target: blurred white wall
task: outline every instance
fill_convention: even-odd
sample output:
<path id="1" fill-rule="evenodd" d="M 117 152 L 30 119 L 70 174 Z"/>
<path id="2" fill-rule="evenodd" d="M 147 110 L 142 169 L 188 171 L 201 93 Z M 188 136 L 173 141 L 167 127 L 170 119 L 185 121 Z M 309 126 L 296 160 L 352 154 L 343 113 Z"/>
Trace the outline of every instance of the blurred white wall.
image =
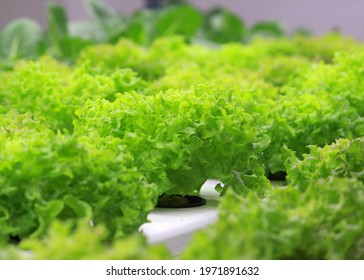
<path id="1" fill-rule="evenodd" d="M 321 35 L 335 28 L 339 28 L 344 34 L 350 35 L 362 40 L 364 39 L 364 0 L 271 0 L 227 0 L 223 1 L 219 0 L 191 0 L 195 5 L 203 9 L 222 4 L 229 9 L 240 15 L 248 26 L 252 25 L 254 22 L 262 20 L 279 20 L 284 23 L 288 31 L 292 31 L 298 27 L 306 27 L 314 31 L 316 35 Z"/>
<path id="2" fill-rule="evenodd" d="M 8 23 L 12 20 L 21 17 L 28 17 L 37 21 L 44 27 L 46 24 L 46 15 L 45 8 L 48 3 L 59 3 L 63 5 L 67 8 L 69 18 L 72 20 L 83 20 L 89 18 L 83 0 L 9 0 L 0 0 L 0 28 L 4 27 Z M 108 3 L 123 14 L 132 14 L 136 10 L 142 8 L 144 5 L 144 0 L 104 0 L 104 2 Z"/>
<path id="3" fill-rule="evenodd" d="M 136 10 L 143 8 L 144 6 L 145 1 L 143 0 L 102 0 L 105 2 L 109 4 L 113 7 L 118 11 L 124 14 L 129 15 L 133 13 Z M 62 2 L 68 7 L 68 11 L 70 19 L 80 20 L 87 19 L 88 15 L 83 0 L 59 0 L 57 1 Z"/>
<path id="4" fill-rule="evenodd" d="M 0 0 L 0 29 L 9 22 L 14 19 L 21 17 L 28 17 L 36 20 L 43 25 L 47 24 L 46 23 L 46 16 L 44 10 L 44 5 L 48 2 L 58 2 L 58 0 L 54 1 L 40 0 Z"/>
<path id="5" fill-rule="evenodd" d="M 345 34 L 353 36 L 364 41 L 364 0 L 255 0 L 190 0 L 191 3 L 204 10 L 217 5 L 224 6 L 232 10 L 243 18 L 248 26 L 259 20 L 280 20 L 285 23 L 288 31 L 291 31 L 298 27 L 307 27 L 319 35 L 327 32 L 337 27 Z M 48 0 L 0 0 L 0 27 L 3 27 L 6 23 L 15 18 L 22 16 L 26 16 L 35 19 L 43 25 L 45 25 L 45 14 L 43 6 Z M 68 9 L 70 20 L 87 19 L 87 14 L 83 4 L 83 0 L 55 0 L 51 2 L 63 3 Z M 144 6 L 144 0 L 104 0 L 124 14 L 130 14 L 135 10 Z"/>

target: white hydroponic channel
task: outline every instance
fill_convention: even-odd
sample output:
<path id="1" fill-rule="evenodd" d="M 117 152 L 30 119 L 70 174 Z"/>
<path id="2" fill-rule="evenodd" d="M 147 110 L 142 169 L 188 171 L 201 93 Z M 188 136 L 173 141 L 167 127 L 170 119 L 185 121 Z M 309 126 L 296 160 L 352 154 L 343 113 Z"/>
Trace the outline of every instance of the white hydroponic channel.
<path id="1" fill-rule="evenodd" d="M 181 253 L 191 239 L 193 233 L 198 230 L 204 228 L 209 224 L 214 223 L 217 219 L 218 214 L 217 207 L 219 195 L 214 188 L 220 182 L 216 180 L 209 180 L 201 187 L 200 196 L 206 199 L 206 205 L 197 207 L 172 209 L 161 208 L 157 208 L 148 215 L 148 219 L 150 222 L 144 224 L 140 227 L 140 231 L 146 236 L 149 243 L 152 244 L 162 243 L 166 245 L 169 250 L 175 255 Z"/>
<path id="2" fill-rule="evenodd" d="M 194 232 L 204 228 L 208 225 L 214 223 L 218 217 L 217 204 L 218 206 L 219 193 L 215 191 L 215 186 L 220 182 L 217 180 L 207 180 L 201 189 L 200 196 L 206 199 L 206 205 L 197 207 L 189 208 L 170 209 L 162 208 L 157 208 L 148 215 L 149 222 L 144 224 L 140 227 L 140 231 L 146 236 L 149 244 L 156 244 L 160 243 L 165 245 L 175 256 L 182 252 L 189 242 Z M 285 183 L 284 181 L 271 181 L 273 187 L 284 187 Z"/>

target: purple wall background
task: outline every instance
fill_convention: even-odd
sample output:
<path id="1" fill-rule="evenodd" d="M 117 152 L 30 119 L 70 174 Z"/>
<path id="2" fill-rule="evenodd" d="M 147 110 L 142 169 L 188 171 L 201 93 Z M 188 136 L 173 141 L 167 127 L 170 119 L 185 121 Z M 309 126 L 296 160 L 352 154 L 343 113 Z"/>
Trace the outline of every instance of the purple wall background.
<path id="1" fill-rule="evenodd" d="M 258 20 L 279 20 L 283 22 L 289 32 L 298 27 L 306 27 L 312 30 L 318 35 L 324 34 L 337 27 L 346 35 L 353 36 L 364 41 L 364 0 L 306 0 L 304 1 L 298 0 L 192 0 L 189 1 L 204 10 L 217 5 L 224 6 L 232 10 L 243 18 L 248 27 Z M 32 18 L 45 25 L 45 21 L 44 5 L 48 2 L 56 2 L 64 4 L 68 8 L 70 20 L 80 20 L 88 18 L 87 13 L 84 7 L 82 0 L 57 0 L 53 1 L 41 0 L 0 0 L 0 27 L 2 27 L 11 20 L 18 17 L 25 16 Z M 113 6 L 122 13 L 131 14 L 134 10 L 142 7 L 145 0 L 104 0 Z"/>

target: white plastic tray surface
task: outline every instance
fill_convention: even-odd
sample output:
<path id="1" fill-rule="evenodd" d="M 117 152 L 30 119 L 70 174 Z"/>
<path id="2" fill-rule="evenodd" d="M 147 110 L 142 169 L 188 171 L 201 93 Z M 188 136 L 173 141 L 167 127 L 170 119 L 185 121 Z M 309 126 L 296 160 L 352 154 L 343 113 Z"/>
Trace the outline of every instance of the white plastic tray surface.
<path id="1" fill-rule="evenodd" d="M 140 227 L 140 231 L 146 236 L 149 243 L 152 244 L 162 243 L 166 245 L 169 250 L 175 255 L 181 253 L 191 239 L 193 233 L 198 230 L 204 228 L 209 224 L 214 223 L 217 219 L 218 214 L 217 207 L 219 195 L 214 188 L 220 181 L 214 180 L 209 180 L 201 187 L 200 196 L 206 199 L 206 205 L 197 207 L 172 209 L 161 208 L 157 208 L 147 215 L 150 222 L 144 224 Z"/>
<path id="2" fill-rule="evenodd" d="M 148 218 L 149 222 L 142 225 L 139 230 L 146 236 L 149 244 L 154 244 L 163 243 L 175 256 L 182 252 L 189 242 L 194 232 L 204 228 L 208 225 L 214 223 L 218 217 L 218 212 L 217 208 L 219 196 L 218 192 L 216 192 L 215 187 L 220 182 L 217 180 L 207 180 L 201 189 L 200 196 L 206 199 L 206 205 L 197 207 L 189 208 L 170 209 L 162 208 L 158 208 L 149 213 Z M 285 183 L 282 181 L 271 181 L 273 187 L 284 187 Z"/>

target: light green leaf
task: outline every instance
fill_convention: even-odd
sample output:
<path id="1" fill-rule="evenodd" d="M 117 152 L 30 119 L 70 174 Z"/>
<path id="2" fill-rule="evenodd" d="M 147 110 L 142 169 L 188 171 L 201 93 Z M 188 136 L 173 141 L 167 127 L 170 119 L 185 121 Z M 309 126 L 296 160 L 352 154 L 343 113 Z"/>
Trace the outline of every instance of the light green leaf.
<path id="1" fill-rule="evenodd" d="M 66 205 L 72 209 L 79 218 L 82 218 L 91 219 L 92 215 L 92 210 L 91 206 L 87 203 L 81 200 L 76 197 L 71 195 L 67 195 L 64 199 Z"/>
<path id="2" fill-rule="evenodd" d="M 114 38 L 118 37 L 121 32 L 125 30 L 126 26 L 126 20 L 111 7 L 102 1 L 96 0 L 86 0 L 85 3 L 88 10 L 91 16 L 95 21 L 100 28 L 105 32 L 106 38 L 108 40 L 117 40 Z"/>
<path id="3" fill-rule="evenodd" d="M 14 60 L 22 58 L 33 58 L 37 56 L 38 52 L 38 48 L 41 38 L 41 29 L 38 23 L 32 20 L 26 18 L 22 18 L 15 21 L 7 25 L 4 30 L 0 34 L 0 59 L 7 60 Z"/>
<path id="4" fill-rule="evenodd" d="M 283 24 L 277 21 L 261 21 L 263 22 L 259 22 L 252 27 L 249 32 L 250 32 L 251 36 L 256 36 L 275 37 L 281 37 L 285 35 L 285 32 Z"/>
<path id="5" fill-rule="evenodd" d="M 81 38 L 86 40 L 90 40 L 96 42 L 100 42 L 105 41 L 105 35 L 100 27 L 101 26 L 98 26 L 96 22 L 88 21 L 73 21 L 69 23 L 68 27 L 70 36 L 75 37 Z"/>
<path id="6" fill-rule="evenodd" d="M 38 236 L 44 233 L 49 225 L 62 211 L 64 207 L 64 202 L 60 200 L 53 200 L 44 205 L 36 204 L 35 207 L 35 212 L 37 213 L 39 221 L 39 226 L 36 231 L 31 235 L 34 236 Z"/>

